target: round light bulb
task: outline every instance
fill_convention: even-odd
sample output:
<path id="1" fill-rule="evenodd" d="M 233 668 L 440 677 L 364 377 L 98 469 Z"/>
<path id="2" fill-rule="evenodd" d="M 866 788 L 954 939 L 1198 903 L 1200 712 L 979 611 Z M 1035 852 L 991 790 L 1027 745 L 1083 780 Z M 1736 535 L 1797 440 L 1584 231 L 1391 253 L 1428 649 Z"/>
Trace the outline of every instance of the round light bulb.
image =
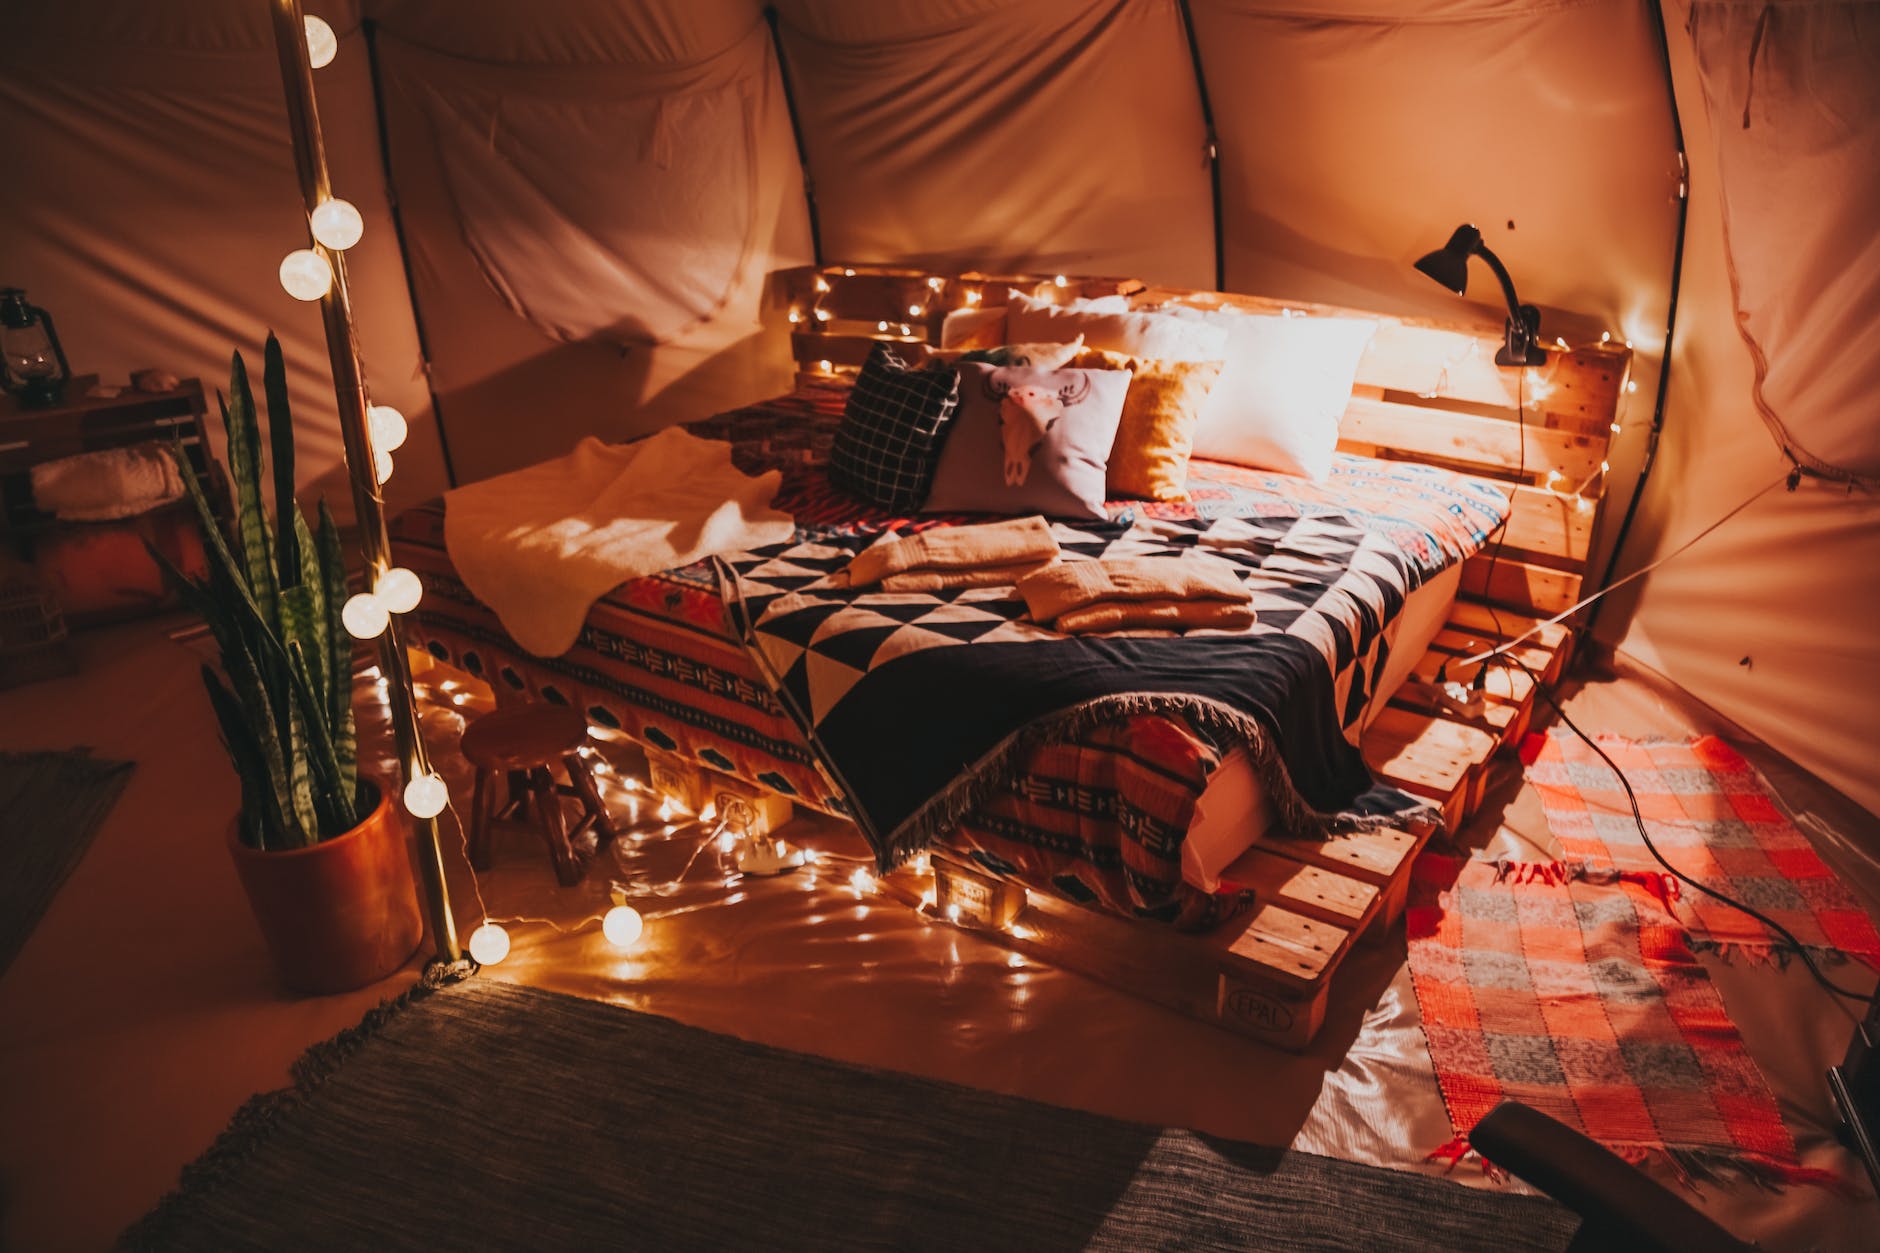
<path id="1" fill-rule="evenodd" d="M 304 301 L 316 301 L 326 295 L 331 286 L 333 275 L 330 265 L 322 255 L 312 249 L 300 249 L 289 253 L 283 260 L 279 269 L 279 277 L 283 287 L 291 297 Z"/>
<path id="2" fill-rule="evenodd" d="M 404 788 L 403 799 L 405 807 L 412 815 L 421 819 L 433 818 L 445 808 L 449 799 L 448 789 L 442 778 L 434 772 L 412 778 Z"/>
<path id="3" fill-rule="evenodd" d="M 382 449 L 374 451 L 374 468 L 376 480 L 380 484 L 387 482 L 392 475 L 394 467 L 393 459 L 390 452 Z"/>
<path id="4" fill-rule="evenodd" d="M 468 950 L 472 958 L 482 966 L 498 965 L 508 954 L 511 946 L 510 937 L 504 928 L 494 923 L 486 922 L 473 931 L 468 941 Z"/>
<path id="5" fill-rule="evenodd" d="M 623 904 L 611 908 L 602 918 L 602 932 L 606 939 L 618 948 L 625 949 L 631 948 L 640 938 L 644 929 L 644 922 L 641 913 L 631 906 Z"/>
<path id="6" fill-rule="evenodd" d="M 368 409 L 368 421 L 372 444 L 376 450 L 387 452 L 394 451 L 403 446 L 408 434 L 408 424 L 400 411 L 389 405 L 371 405 Z"/>
<path id="7" fill-rule="evenodd" d="M 318 16 L 307 15 L 303 18 L 310 65 L 315 69 L 323 68 L 334 60 L 338 49 L 337 36 L 329 24 Z"/>
<path id="8" fill-rule="evenodd" d="M 850 888 L 859 895 L 865 894 L 873 890 L 875 883 L 874 878 L 866 869 L 856 869 L 850 877 Z"/>
<path id="9" fill-rule="evenodd" d="M 407 613 L 416 608 L 422 598 L 423 586 L 418 576 L 411 570 L 401 567 L 390 567 L 379 577 L 374 587 L 373 596 L 391 613 Z"/>
<path id="10" fill-rule="evenodd" d="M 389 611 L 383 602 L 376 596 L 370 593 L 359 593 L 350 597 L 342 607 L 341 615 L 343 627 L 355 638 L 363 640 L 376 638 L 386 630 L 389 620 Z"/>
<path id="11" fill-rule="evenodd" d="M 311 234 L 318 242 L 331 249 L 343 251 L 358 243 L 363 234 L 364 222 L 359 210 L 347 200 L 332 197 L 322 203 L 309 215 Z"/>

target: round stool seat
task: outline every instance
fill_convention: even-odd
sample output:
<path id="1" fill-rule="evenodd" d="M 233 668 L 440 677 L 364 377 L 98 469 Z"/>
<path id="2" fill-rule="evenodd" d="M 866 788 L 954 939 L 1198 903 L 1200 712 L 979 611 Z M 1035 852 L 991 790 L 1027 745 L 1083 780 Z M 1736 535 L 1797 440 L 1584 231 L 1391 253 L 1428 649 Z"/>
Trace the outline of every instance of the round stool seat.
<path id="1" fill-rule="evenodd" d="M 522 770 L 552 762 L 577 751 L 587 742 L 588 724 L 581 714 L 567 706 L 534 704 L 492 711 L 468 725 L 461 739 L 461 751 L 472 764 L 491 770 Z"/>

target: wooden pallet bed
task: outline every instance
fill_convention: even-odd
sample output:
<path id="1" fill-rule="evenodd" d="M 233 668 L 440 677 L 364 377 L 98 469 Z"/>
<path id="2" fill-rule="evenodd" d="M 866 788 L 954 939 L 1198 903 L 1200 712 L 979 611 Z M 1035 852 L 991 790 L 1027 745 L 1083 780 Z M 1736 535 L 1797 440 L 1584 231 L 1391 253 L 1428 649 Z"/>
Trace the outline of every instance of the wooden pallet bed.
<path id="1" fill-rule="evenodd" d="M 1341 425 L 1341 451 L 1423 462 L 1496 480 L 1510 493 L 1511 513 L 1500 541 L 1466 562 L 1449 619 L 1389 704 L 1369 721 L 1360 746 L 1379 777 L 1438 806 L 1449 829 L 1460 829 L 1482 804 L 1492 757 L 1519 741 L 1533 722 L 1539 683 L 1558 680 L 1569 660 L 1574 638 L 1569 625 L 1543 625 L 1511 652 L 1525 668 L 1494 663 L 1482 677 L 1482 709 L 1467 717 L 1441 696 L 1443 681 L 1473 687 L 1479 664 L 1462 660 L 1529 631 L 1578 600 L 1605 492 L 1607 451 L 1629 383 L 1630 349 L 1610 340 L 1550 348 L 1547 365 L 1516 370 L 1492 364 L 1502 333 L 1497 323 L 1448 323 L 1227 294 L 1150 287 L 1129 279 L 949 274 L 838 264 L 780 275 L 801 381 L 853 374 L 876 342 L 936 343 L 948 309 L 1003 304 L 1011 287 L 1049 300 L 1120 292 L 1141 308 L 1173 300 L 1300 316 L 1361 316 L 1380 323 Z M 1340 967 L 1354 946 L 1388 931 L 1403 914 L 1412 862 L 1435 828 L 1408 827 L 1314 840 L 1268 837 L 1235 864 L 1231 881 L 1256 892 L 1253 910 L 1212 934 L 1190 935 L 1093 911 L 1000 879 L 938 852 L 881 880 L 879 890 L 946 923 L 971 928 L 1019 952 L 1282 1048 L 1303 1049 L 1319 1031 Z M 671 755 L 649 751 L 655 785 L 689 807 L 740 805 L 753 788 Z M 753 834 L 788 821 L 789 803 L 770 797 Z"/>

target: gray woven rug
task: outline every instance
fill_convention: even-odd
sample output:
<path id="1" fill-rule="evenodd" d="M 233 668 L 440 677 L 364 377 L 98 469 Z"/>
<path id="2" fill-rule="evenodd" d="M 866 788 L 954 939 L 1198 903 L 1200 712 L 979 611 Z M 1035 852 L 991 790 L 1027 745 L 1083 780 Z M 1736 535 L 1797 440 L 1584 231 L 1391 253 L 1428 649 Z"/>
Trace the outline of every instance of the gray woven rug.
<path id="1" fill-rule="evenodd" d="M 131 763 L 96 759 L 78 752 L 0 753 L 0 974 L 9 967 L 61 886 L 82 858 L 103 819 L 115 803 L 133 768 Z"/>
<path id="2" fill-rule="evenodd" d="M 160 1249 L 936 1249 L 1433 1250 L 1565 1248 L 1578 1220 L 1548 1200 L 1480 1192 L 1440 1180 L 1122 1122 L 955 1086 L 788 1053 L 625 1009 L 478 978 L 439 990 L 421 989 L 301 1059 L 295 1089 L 254 1099 L 158 1209 L 125 1234 L 126 1247 Z"/>

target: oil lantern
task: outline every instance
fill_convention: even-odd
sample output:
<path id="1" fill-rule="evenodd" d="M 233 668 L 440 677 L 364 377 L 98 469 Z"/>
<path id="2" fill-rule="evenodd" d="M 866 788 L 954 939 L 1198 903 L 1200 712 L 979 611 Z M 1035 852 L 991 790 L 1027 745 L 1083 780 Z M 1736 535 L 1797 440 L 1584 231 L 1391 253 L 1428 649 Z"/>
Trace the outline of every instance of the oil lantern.
<path id="1" fill-rule="evenodd" d="M 0 289 L 0 381 L 24 408 L 48 408 L 60 404 L 71 373 L 50 313 L 27 302 L 23 289 L 5 288 Z"/>

